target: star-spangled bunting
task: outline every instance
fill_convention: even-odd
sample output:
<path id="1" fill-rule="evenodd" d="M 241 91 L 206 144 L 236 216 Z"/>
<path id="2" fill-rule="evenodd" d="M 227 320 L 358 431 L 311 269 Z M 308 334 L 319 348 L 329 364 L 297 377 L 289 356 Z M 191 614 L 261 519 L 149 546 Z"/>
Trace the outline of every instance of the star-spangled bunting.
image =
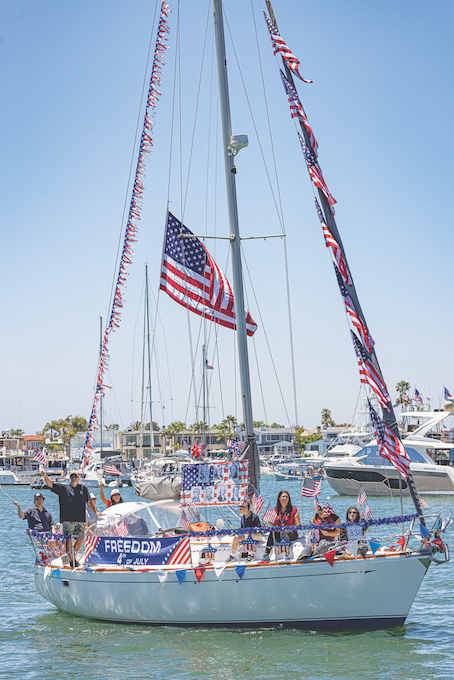
<path id="1" fill-rule="evenodd" d="M 301 496 L 306 497 L 312 497 L 316 496 L 321 493 L 321 480 L 315 480 L 309 477 L 305 477 L 302 483 Z"/>
<path id="2" fill-rule="evenodd" d="M 280 35 L 277 29 L 264 11 L 263 11 L 270 35 L 275 55 L 278 51 L 281 54 L 291 72 L 301 80 L 306 83 L 312 83 L 312 80 L 304 79 L 300 74 L 298 69 L 299 69 L 300 62 L 291 51 Z"/>
<path id="3" fill-rule="evenodd" d="M 236 318 L 233 291 L 226 277 L 217 265 L 199 239 L 195 238 L 182 238 L 181 234 L 192 235 L 190 231 L 176 218 L 169 212 L 167 221 L 166 240 L 162 265 L 160 289 L 165 291 L 171 298 L 191 311 L 212 321 L 231 329 L 236 329 Z M 251 336 L 258 327 L 247 310 L 245 311 L 247 335 Z"/>
<path id="4" fill-rule="evenodd" d="M 353 331 L 350 331 L 358 363 L 361 383 L 362 382 L 369 385 L 376 395 L 379 402 L 384 409 L 389 410 L 387 404 L 390 400 L 390 398 L 386 386 L 378 372 L 367 357 L 366 353 L 363 346 Z"/>
<path id="5" fill-rule="evenodd" d="M 415 387 L 414 394 L 414 401 L 418 404 L 422 406 L 423 405 L 423 401 L 421 393 Z"/>
<path id="6" fill-rule="evenodd" d="M 242 452 L 245 446 L 245 443 L 240 441 L 239 437 L 237 435 L 233 440 L 228 438 L 227 442 L 227 446 L 228 446 L 230 452 L 238 454 Z"/>
<path id="7" fill-rule="evenodd" d="M 309 136 L 311 148 L 316 158 L 318 154 L 318 144 L 313 131 L 308 121 L 296 90 L 285 76 L 281 69 L 280 71 L 281 77 L 288 101 L 292 118 L 297 118 L 301 126 L 305 128 Z"/>
<path id="8" fill-rule="evenodd" d="M 33 455 L 33 460 L 35 460 L 41 464 L 43 465 L 46 463 L 46 459 L 44 455 L 41 450 L 38 450 L 34 456 Z"/>
<path id="9" fill-rule="evenodd" d="M 302 136 L 298 133 L 299 140 L 304 154 L 309 173 L 314 184 L 316 186 L 323 192 L 330 206 L 331 212 L 335 215 L 334 206 L 337 202 L 331 194 L 323 177 L 321 170 L 318 165 L 315 157 L 306 144 Z"/>
<path id="10" fill-rule="evenodd" d="M 361 484 L 360 488 L 360 492 L 358 496 L 357 503 L 357 507 L 359 510 L 360 505 L 362 505 L 367 502 L 367 497 Z"/>
<path id="11" fill-rule="evenodd" d="M 152 136 L 154 110 L 161 94 L 158 88 L 161 83 L 160 79 L 164 63 L 163 56 L 168 47 L 166 44 L 169 31 L 167 20 L 170 11 L 168 5 L 163 0 L 161 4 L 160 15 L 146 106 L 132 193 L 122 249 L 109 319 L 104 332 L 97 373 L 96 388 L 80 465 L 81 471 L 91 458 L 93 451 L 94 431 L 100 429 L 97 414 L 101 395 L 105 396 L 105 390 L 110 387 L 104 381 L 110 357 L 108 353 L 108 345 L 111 334 L 119 327 L 124 300 L 122 290 L 126 283 L 128 274 L 128 266 L 132 264 L 133 250 L 133 244 L 137 242 L 138 224 L 140 222 L 144 189 L 143 180 L 145 172 L 145 159 L 150 153 L 153 145 Z"/>
<path id="12" fill-rule="evenodd" d="M 344 300 L 346 310 L 353 324 L 356 328 L 362 341 L 367 347 L 370 353 L 375 343 L 368 329 L 363 321 L 357 314 L 352 300 L 349 294 L 339 270 L 335 263 L 333 263 L 339 288 Z"/>
<path id="13" fill-rule="evenodd" d="M 410 459 L 401 441 L 378 415 L 375 410 L 369 402 L 369 408 L 372 422 L 378 446 L 379 455 L 389 460 L 394 467 L 401 473 L 404 478 L 408 477 L 408 472 L 410 463 Z"/>

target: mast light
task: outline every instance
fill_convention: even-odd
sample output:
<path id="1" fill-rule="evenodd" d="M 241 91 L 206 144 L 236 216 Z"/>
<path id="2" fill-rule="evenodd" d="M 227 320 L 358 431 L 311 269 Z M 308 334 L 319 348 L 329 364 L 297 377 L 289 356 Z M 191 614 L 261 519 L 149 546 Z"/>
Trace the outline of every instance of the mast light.
<path id="1" fill-rule="evenodd" d="M 229 149 L 231 155 L 235 156 L 240 150 L 248 146 L 248 136 L 244 134 L 240 135 L 232 135 L 230 139 Z"/>

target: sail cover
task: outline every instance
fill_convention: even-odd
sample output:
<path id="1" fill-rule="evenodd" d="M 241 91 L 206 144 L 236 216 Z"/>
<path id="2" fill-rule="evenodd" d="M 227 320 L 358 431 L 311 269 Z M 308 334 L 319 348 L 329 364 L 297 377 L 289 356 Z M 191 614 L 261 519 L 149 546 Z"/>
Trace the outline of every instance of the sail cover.
<path id="1" fill-rule="evenodd" d="M 194 236 L 191 231 L 169 212 L 168 216 L 164 252 L 161 273 L 160 289 L 165 291 L 177 302 L 191 311 L 219 324 L 232 329 L 236 331 L 236 317 L 233 291 L 226 277 L 215 262 L 199 239 Z M 245 308 L 247 335 L 252 336 L 257 327 L 249 312 Z"/>

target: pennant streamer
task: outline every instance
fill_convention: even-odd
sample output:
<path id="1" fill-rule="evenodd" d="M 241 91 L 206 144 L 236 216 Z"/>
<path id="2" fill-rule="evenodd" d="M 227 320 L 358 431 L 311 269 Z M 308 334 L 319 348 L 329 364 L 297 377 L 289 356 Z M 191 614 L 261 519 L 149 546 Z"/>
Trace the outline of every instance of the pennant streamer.
<path id="1" fill-rule="evenodd" d="M 196 568 L 195 570 L 195 574 L 198 582 L 200 582 L 201 579 L 205 570 L 205 568 Z"/>
<path id="2" fill-rule="evenodd" d="M 175 572 L 180 585 L 182 584 L 186 577 L 186 570 L 179 570 Z"/>
<path id="3" fill-rule="evenodd" d="M 236 564 L 235 569 L 240 579 L 242 579 L 246 569 L 246 565 L 242 564 L 243 565 L 237 565 Z"/>
<path id="4" fill-rule="evenodd" d="M 105 395 L 105 389 L 110 387 L 104 383 L 104 376 L 109 363 L 108 344 L 110 335 L 119 327 L 124 300 L 122 290 L 125 285 L 128 273 L 127 268 L 132 262 L 133 251 L 132 244 L 137 242 L 138 224 L 140 220 L 144 187 L 142 182 L 145 172 L 145 160 L 152 148 L 152 134 L 154 110 L 161 94 L 157 88 L 161 83 L 160 79 L 164 62 L 162 58 L 164 53 L 168 46 L 166 45 L 169 28 L 166 20 L 170 11 L 167 4 L 163 0 L 160 13 L 155 50 L 143 127 L 129 212 L 112 305 L 110 316 L 103 336 L 101 353 L 99 361 L 95 395 L 91 413 L 83 452 L 80 467 L 81 471 L 90 461 L 93 450 L 94 436 L 94 430 L 100 430 L 97 414 L 100 397 Z"/>

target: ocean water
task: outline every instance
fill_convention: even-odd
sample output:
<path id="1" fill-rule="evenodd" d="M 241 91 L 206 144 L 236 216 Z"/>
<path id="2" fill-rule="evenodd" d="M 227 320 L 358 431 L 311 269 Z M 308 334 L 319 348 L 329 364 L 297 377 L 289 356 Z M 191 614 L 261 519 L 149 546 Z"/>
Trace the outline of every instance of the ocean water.
<path id="1" fill-rule="evenodd" d="M 1 560 L 0 565 L 0 677 L 26 680 L 67 678 L 117 680 L 133 680 L 171 678 L 186 680 L 210 679 L 223 680 L 253 680 L 297 678 L 301 680 L 402 678 L 416 680 L 454 677 L 454 650 L 453 637 L 454 615 L 454 567 L 452 563 L 430 567 L 404 626 L 375 631 L 346 631 L 324 632 L 283 629 L 203 629 L 155 627 L 104 623 L 63 614 L 36 594 L 33 576 L 33 550 L 25 533 L 26 523 L 18 518 L 16 506 L 0 491 L 0 504 L 3 521 L 0 525 Z M 274 503 L 277 491 L 285 485 L 295 503 L 299 493 L 299 482 L 290 482 L 277 486 L 273 476 L 262 478 L 262 495 Z M 375 517 L 399 514 L 399 503 L 390 499 L 369 498 L 369 504 Z M 329 501 L 343 520 L 347 507 L 356 500 L 337 496 L 325 482 L 321 498 Z M 449 497 L 426 497 L 431 512 L 440 511 L 449 512 L 454 503 Z M 19 501 L 23 509 L 32 504 L 33 492 L 28 488 L 4 488 Z M 58 519 L 57 496 L 46 490 L 45 506 Z M 313 511 L 312 499 L 305 499 L 304 516 L 307 522 Z M 126 501 L 135 499 L 133 489 L 126 489 L 121 492 Z M 404 513 L 413 513 L 410 499 L 404 499 Z M 444 536 L 453 544 L 454 530 L 451 526 Z"/>

